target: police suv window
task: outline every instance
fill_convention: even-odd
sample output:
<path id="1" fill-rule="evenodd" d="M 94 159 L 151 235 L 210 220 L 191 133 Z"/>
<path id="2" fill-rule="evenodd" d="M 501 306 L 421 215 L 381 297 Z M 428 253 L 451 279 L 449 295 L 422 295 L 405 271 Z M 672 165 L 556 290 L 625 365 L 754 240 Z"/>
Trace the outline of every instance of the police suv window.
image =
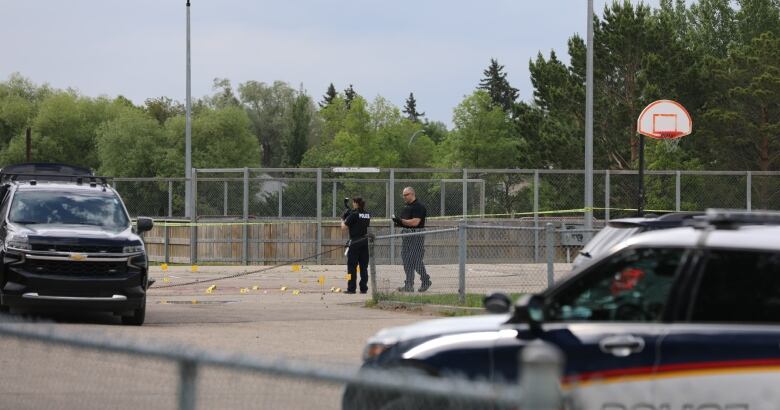
<path id="1" fill-rule="evenodd" d="M 780 323 L 780 253 L 774 252 L 731 250 L 714 250 L 709 253 L 699 279 L 699 284 L 691 312 L 691 321 L 696 322 L 746 323 Z"/>
<path id="2" fill-rule="evenodd" d="M 553 295 L 544 318 L 550 321 L 618 321 L 649 322 L 659 320 L 671 289 L 673 282 L 685 253 L 685 249 L 656 249 L 628 249 L 616 254 L 585 272 L 559 293 Z"/>

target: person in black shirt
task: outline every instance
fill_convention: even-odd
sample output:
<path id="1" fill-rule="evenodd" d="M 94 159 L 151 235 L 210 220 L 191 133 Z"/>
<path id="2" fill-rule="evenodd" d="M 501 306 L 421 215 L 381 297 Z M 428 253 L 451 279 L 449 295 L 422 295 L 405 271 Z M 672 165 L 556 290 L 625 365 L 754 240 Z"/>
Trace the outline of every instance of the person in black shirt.
<path id="1" fill-rule="evenodd" d="M 427 273 L 423 260 L 425 251 L 424 246 L 424 235 L 416 235 L 412 236 L 406 236 L 403 238 L 401 254 L 404 266 L 405 276 L 406 276 L 404 286 L 398 288 L 399 291 L 406 292 L 413 292 L 415 270 L 420 275 L 421 285 L 418 292 L 425 292 L 431 285 L 430 277 Z M 403 228 L 401 233 L 410 233 L 420 231 L 424 229 L 427 212 L 425 206 L 416 199 L 416 194 L 413 188 L 407 187 L 403 189 L 403 197 L 405 206 L 401 213 L 400 217 L 393 217 L 394 224 Z"/>
<path id="2" fill-rule="evenodd" d="M 347 210 L 342 217 L 342 221 L 341 225 L 342 231 L 349 231 L 350 240 L 347 255 L 347 268 L 349 276 L 347 289 L 345 293 L 352 294 L 356 293 L 356 268 L 359 263 L 360 269 L 360 293 L 366 294 L 368 287 L 368 267 L 369 255 L 367 235 L 370 222 L 370 213 L 365 210 L 365 201 L 360 197 L 354 197 L 352 200 L 352 209 Z"/>

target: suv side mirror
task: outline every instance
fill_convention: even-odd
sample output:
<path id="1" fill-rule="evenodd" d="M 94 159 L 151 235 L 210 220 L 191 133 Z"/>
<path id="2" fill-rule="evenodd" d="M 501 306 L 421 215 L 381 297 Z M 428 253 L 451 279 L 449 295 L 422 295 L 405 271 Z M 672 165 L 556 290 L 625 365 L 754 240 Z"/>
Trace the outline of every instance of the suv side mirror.
<path id="1" fill-rule="evenodd" d="M 483 304 L 485 308 L 488 312 L 497 314 L 509 312 L 511 304 L 510 298 L 506 294 L 499 292 L 488 294 L 483 300 Z"/>
<path id="2" fill-rule="evenodd" d="M 143 217 L 139 217 L 137 218 L 136 229 L 138 233 L 140 233 L 144 232 L 149 231 L 153 228 L 153 221 L 151 218 Z"/>
<path id="3" fill-rule="evenodd" d="M 529 329 L 534 333 L 540 332 L 544 317 L 544 297 L 537 294 L 530 294 L 522 296 L 516 303 L 513 315 L 509 322 L 510 323 L 526 323 L 529 325 Z"/>

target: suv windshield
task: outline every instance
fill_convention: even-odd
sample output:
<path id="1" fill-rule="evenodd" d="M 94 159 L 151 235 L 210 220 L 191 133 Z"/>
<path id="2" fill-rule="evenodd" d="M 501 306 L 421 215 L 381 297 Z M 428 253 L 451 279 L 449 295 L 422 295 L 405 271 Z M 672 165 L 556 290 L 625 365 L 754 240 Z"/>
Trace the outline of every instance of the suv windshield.
<path id="1" fill-rule="evenodd" d="M 123 229 L 129 226 L 129 220 L 119 199 L 114 195 L 107 194 L 95 195 L 96 194 L 67 193 L 51 191 L 20 191 L 14 196 L 10 211 L 9 218 L 11 222 L 23 224 L 58 224 L 91 225 L 109 229 Z"/>

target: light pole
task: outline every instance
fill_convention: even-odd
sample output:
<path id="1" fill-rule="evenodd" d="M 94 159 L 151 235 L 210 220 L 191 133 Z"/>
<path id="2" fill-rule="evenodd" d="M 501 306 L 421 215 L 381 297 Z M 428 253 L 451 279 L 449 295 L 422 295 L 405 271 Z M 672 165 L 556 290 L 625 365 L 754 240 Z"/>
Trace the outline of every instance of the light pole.
<path id="1" fill-rule="evenodd" d="M 192 217 L 193 210 L 191 205 L 192 199 L 191 149 L 191 86 L 190 33 L 190 1 L 187 0 L 186 5 L 186 104 L 185 127 L 185 217 Z"/>
<path id="2" fill-rule="evenodd" d="M 418 134 L 423 133 L 426 131 L 423 129 L 422 129 L 415 131 L 411 136 L 408 145 L 409 147 L 413 141 L 413 140 Z"/>
<path id="3" fill-rule="evenodd" d="M 585 176 L 584 180 L 585 190 L 584 194 L 585 218 L 585 229 L 592 229 L 593 203 L 593 20 L 594 16 L 593 11 L 593 0 L 588 0 L 587 40 L 586 67 L 586 108 L 585 131 Z"/>

